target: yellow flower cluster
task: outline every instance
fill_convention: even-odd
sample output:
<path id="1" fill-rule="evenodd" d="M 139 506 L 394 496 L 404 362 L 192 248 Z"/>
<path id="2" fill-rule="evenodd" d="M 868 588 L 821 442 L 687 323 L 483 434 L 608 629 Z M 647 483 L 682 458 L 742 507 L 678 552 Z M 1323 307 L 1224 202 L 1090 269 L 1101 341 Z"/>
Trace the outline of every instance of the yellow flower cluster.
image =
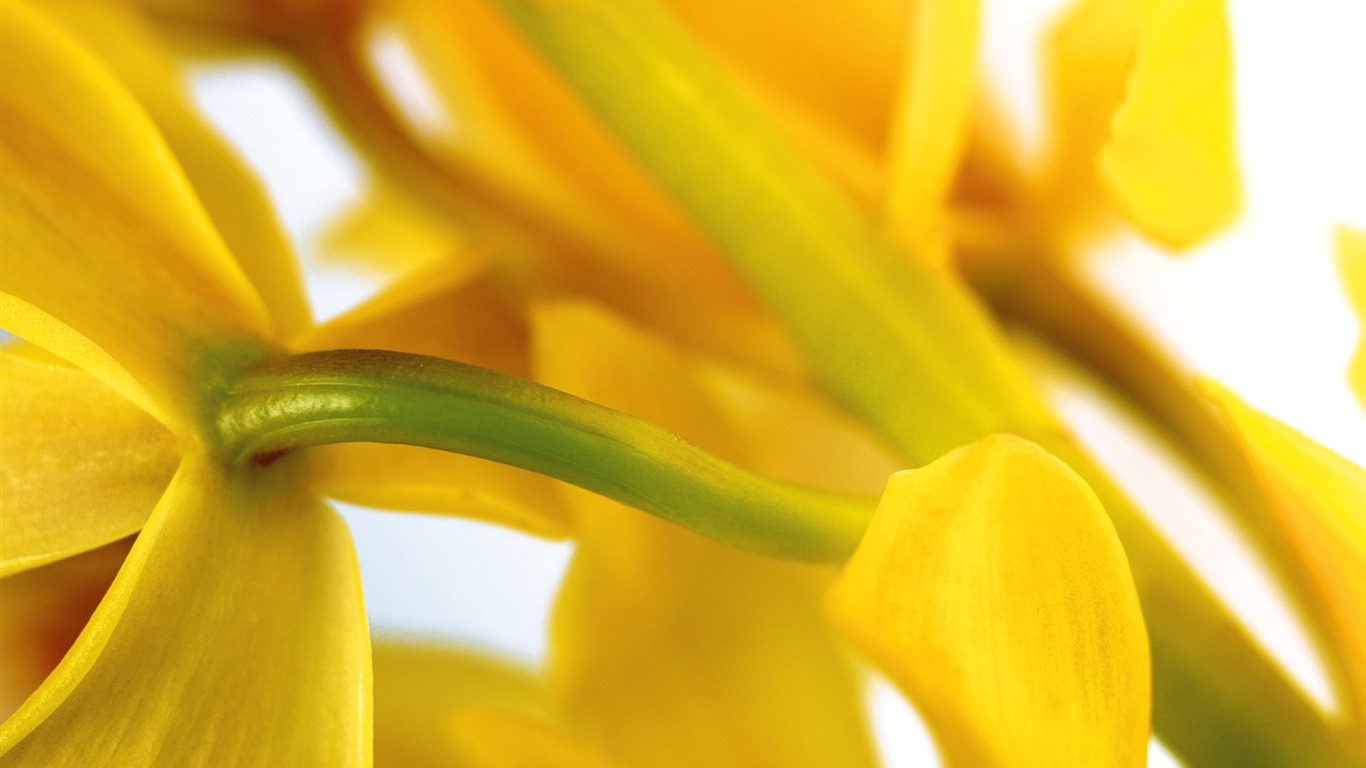
<path id="1" fill-rule="evenodd" d="M 1037 167 L 1020 163 L 979 81 L 977 0 L 776 3 L 771 0 L 124 0 L 0 0 L 0 326 L 22 340 L 0 348 L 0 766 L 872 766 L 878 763 L 861 691 L 871 662 L 918 708 L 948 765 L 1144 765 L 1151 734 L 1189 765 L 1361 765 L 1366 746 L 1366 473 L 1207 380 L 1198 380 L 1091 291 L 1072 261 L 1081 245 L 1123 224 L 1173 250 L 1214 234 L 1238 211 L 1231 42 L 1220 0 L 1079 0 L 1046 41 L 1046 152 Z M 1095 372 L 1153 421 L 1235 515 L 1299 608 L 1333 680 L 1336 713 L 1309 701 L 1063 425 L 1001 331 L 1004 321 L 1024 325 Z M 325 500 L 473 518 L 576 544 L 553 614 L 547 669 L 526 670 L 465 650 L 370 639 L 351 535 Z M 267 49 L 295 67 L 370 168 L 373 186 L 333 234 L 397 277 L 388 288 L 333 321 L 312 322 L 297 259 L 261 184 L 195 107 L 183 80 L 187 58 L 205 51 L 246 57 Z M 379 34 L 398 36 L 428 77 L 442 120 L 414 120 L 366 54 Z M 1342 228 L 1338 251 L 1349 298 L 1366 315 L 1366 235 Z M 1366 404 L 1366 352 L 1358 352 L 1349 380 Z"/>

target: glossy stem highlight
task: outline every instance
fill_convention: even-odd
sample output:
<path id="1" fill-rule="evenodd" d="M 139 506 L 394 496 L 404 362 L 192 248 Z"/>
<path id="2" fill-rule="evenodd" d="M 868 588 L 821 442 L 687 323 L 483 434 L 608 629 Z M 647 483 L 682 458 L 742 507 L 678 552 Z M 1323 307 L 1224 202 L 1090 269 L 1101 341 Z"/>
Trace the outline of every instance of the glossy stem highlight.
<path id="1" fill-rule="evenodd" d="M 876 500 L 800 487 L 759 476 L 714 456 L 658 426 L 538 384 L 477 367 L 431 357 L 376 350 L 343 350 L 305 354 L 249 368 L 227 391 L 216 424 L 224 448 L 234 460 L 266 462 L 278 455 L 302 447 L 347 442 L 399 443 L 477 456 L 554 477 L 632 506 L 715 540 L 754 552 L 803 561 L 840 561 L 853 551 L 876 506 Z"/>

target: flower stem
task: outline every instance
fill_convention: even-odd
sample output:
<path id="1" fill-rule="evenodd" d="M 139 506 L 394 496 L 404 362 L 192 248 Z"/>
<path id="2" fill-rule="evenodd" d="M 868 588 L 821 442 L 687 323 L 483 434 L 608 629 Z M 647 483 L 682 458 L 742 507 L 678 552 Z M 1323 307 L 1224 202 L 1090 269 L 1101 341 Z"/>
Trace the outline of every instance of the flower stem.
<path id="1" fill-rule="evenodd" d="M 248 368 L 229 388 L 217 416 L 217 429 L 230 459 L 265 463 L 285 452 L 302 447 L 345 442 L 399 443 L 455 452 L 508 464 L 559 479 L 622 502 L 716 540 L 762 554 L 809 561 L 839 561 L 852 552 L 874 510 L 877 500 L 801 487 L 758 476 L 710 454 L 658 426 L 538 384 L 469 365 L 430 357 L 377 350 L 343 350 L 305 354 Z"/>

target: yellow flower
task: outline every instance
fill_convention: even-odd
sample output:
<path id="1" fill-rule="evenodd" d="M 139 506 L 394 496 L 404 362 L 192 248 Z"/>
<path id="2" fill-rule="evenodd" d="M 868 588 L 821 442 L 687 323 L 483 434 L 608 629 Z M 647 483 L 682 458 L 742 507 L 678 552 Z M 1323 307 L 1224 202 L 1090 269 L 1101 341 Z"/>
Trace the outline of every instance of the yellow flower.
<path id="1" fill-rule="evenodd" d="M 231 750 L 242 764 L 305 763 L 364 764 L 369 747 L 369 643 L 354 556 L 344 524 L 302 487 L 305 465 L 287 459 L 272 467 L 226 465 L 206 430 L 202 382 L 252 358 L 273 353 L 271 321 L 252 287 L 233 262 L 146 118 L 95 61 L 48 21 L 23 4 L 8 1 L 3 8 L 5 91 L 4 325 L 77 362 L 162 421 L 170 432 L 162 443 L 179 446 L 183 458 L 104 599 L 56 670 L 0 730 L 0 749 L 12 765 L 78 764 L 96 754 L 121 763 L 194 762 Z M 7 493 L 6 571 L 69 555 L 135 529 L 137 498 L 85 514 L 123 516 L 115 525 L 72 527 L 59 507 L 12 507 Z M 121 489 L 117 462 L 95 469 L 99 486 Z M 322 732 L 329 738 L 301 740 L 292 735 L 299 727 Z M 226 712 L 220 706 L 225 695 L 240 696 L 245 705 Z M 59 366 L 25 364 L 37 380 Z"/>
<path id="2" fill-rule="evenodd" d="M 5 525 L 0 572 L 11 575 L 141 531 L 108 592 L 53 673 L 0 728 L 0 752 L 15 765 L 83 762 L 95 754 L 112 763 L 192 762 L 230 754 L 238 764 L 367 764 L 370 738 L 369 642 L 354 555 L 345 525 L 308 488 L 311 471 L 306 455 L 285 456 L 274 462 L 244 462 L 224 451 L 212 414 L 234 370 L 280 353 L 281 329 L 298 322 L 289 310 L 271 314 L 218 235 L 152 123 L 105 69 L 53 23 L 18 0 L 3 5 L 4 71 L 3 233 L 7 264 L 0 280 L 3 326 L 56 352 L 94 375 L 22 349 L 3 353 L 5 403 L 21 407 L 26 419 L 5 419 Z M 253 276 L 286 287 L 273 276 L 293 267 L 259 265 Z M 199 178 L 231 181 L 231 168 L 217 167 Z M 8 598 L 22 574 L 3 581 Z M 234 199 L 236 216 L 251 213 Z"/>
<path id="3" fill-rule="evenodd" d="M 1335 762 L 1353 749 L 1273 669 L 1183 562 L 1065 432 L 946 258 L 954 251 L 996 307 L 1054 333 L 1164 419 L 1238 502 L 1272 512 L 1257 531 L 1318 618 L 1360 721 L 1361 475 L 1217 392 L 1227 429 L 1172 365 L 1085 295 L 1056 258 L 1122 210 L 1149 238 L 1183 248 L 1224 223 L 1237 206 L 1228 43 L 1221 2 L 1087 0 L 1052 38 L 1055 122 L 1048 163 L 1031 175 L 996 157 L 990 123 L 972 115 L 977 3 L 870 4 L 839 14 L 844 33 L 830 34 L 826 7 L 674 1 L 679 20 L 647 0 L 226 4 L 147 0 L 163 14 L 247 32 L 293 50 L 387 180 L 339 231 L 382 253 L 394 210 L 418 198 L 424 223 L 459 212 L 468 244 L 325 328 L 309 328 L 290 258 L 258 192 L 214 144 L 129 18 L 110 8 L 58 6 L 159 125 L 169 148 L 106 71 L 34 10 L 6 0 L 4 69 L 28 76 L 4 97 L 4 240 L 19 266 L 0 277 L 5 325 L 59 353 L 99 379 L 25 349 L 3 354 L 5 393 L 44 429 L 5 428 L 6 454 L 51 455 L 90 434 L 140 450 L 51 468 L 8 467 L 0 576 L 54 563 L 142 530 L 106 597 L 57 669 L 0 731 L 0 755 L 22 764 L 95 753 L 123 762 L 230 755 L 240 763 L 368 761 L 369 646 L 348 536 L 314 491 L 373 505 L 473 514 L 551 536 L 572 530 L 580 544 L 556 608 L 548 690 L 528 691 L 513 674 L 417 649 L 395 652 L 396 681 L 459 673 L 492 682 L 468 701 L 421 701 L 422 735 L 403 729 L 387 759 L 413 763 L 453 754 L 480 765 L 871 764 L 853 675 L 819 608 L 823 590 L 833 622 L 918 704 L 951 763 L 1141 764 L 1150 721 L 1185 760 Z M 622 415 L 595 409 L 568 434 L 536 431 L 564 395 L 519 387 L 510 422 L 480 422 L 441 448 L 486 440 L 484 455 L 523 462 L 692 527 L 689 532 L 585 493 L 411 446 L 351 445 L 292 451 L 335 439 L 385 439 L 383 418 L 406 407 L 353 371 L 302 369 L 284 351 L 368 346 L 477 362 L 646 416 L 768 478 L 747 475 L 657 429 L 620 429 Z M 376 25 L 398 31 L 436 78 L 437 97 L 461 130 L 406 126 L 356 52 Z M 773 481 L 871 493 L 893 468 L 868 438 L 804 389 L 805 367 L 916 470 L 895 475 L 845 570 L 771 561 L 696 535 L 779 557 L 833 561 L 849 554 L 867 522 L 861 499 Z M 768 383 L 634 329 L 631 321 L 768 373 Z M 763 298 L 809 357 L 803 363 L 746 289 Z M 426 401 L 409 413 L 460 422 L 460 407 Z M 74 477 L 104 494 L 97 507 L 62 487 Z M 577 453 L 596 440 L 616 452 L 606 464 Z M 35 656 L 43 649 L 22 632 L 0 639 Z M 768 39 L 830 56 L 788 57 Z M 224 707 L 217 698 L 237 686 L 249 705 Z M 400 372 L 421 394 L 423 360 Z M 292 418 L 320 403 L 328 425 Z M 682 484 L 694 492 L 680 510 L 666 498 Z M 606 301 L 628 321 L 565 295 Z M 735 18 L 764 26 L 764 35 L 736 33 Z M 43 580 L 14 584 L 41 596 Z M 100 34 L 111 21 L 132 35 Z"/>

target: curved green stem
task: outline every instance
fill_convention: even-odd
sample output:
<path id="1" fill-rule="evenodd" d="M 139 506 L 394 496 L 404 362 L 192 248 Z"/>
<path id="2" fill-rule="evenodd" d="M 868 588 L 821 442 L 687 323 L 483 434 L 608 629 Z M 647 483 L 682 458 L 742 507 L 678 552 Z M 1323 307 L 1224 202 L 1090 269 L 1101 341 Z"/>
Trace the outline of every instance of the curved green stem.
<path id="1" fill-rule="evenodd" d="M 875 508 L 876 500 L 804 488 L 759 476 L 705 452 L 680 437 L 650 423 L 535 383 L 464 364 L 425 356 L 374 350 L 342 350 L 306 354 L 249 368 L 226 392 L 216 424 L 224 448 L 234 460 L 265 463 L 282 453 L 302 447 L 345 442 L 376 442 L 415 445 L 480 457 L 551 476 L 630 505 L 724 543 L 765 554 L 809 561 L 839 561 L 853 552 Z"/>

